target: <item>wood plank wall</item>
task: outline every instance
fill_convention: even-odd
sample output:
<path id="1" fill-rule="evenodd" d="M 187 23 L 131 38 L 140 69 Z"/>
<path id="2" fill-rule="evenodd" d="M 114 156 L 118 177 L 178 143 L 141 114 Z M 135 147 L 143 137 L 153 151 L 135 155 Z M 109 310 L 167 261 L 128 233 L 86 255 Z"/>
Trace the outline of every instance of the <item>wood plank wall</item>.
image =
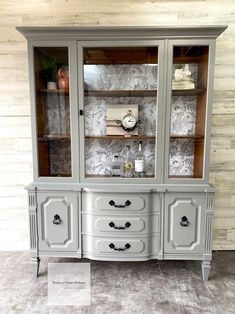
<path id="1" fill-rule="evenodd" d="M 215 205 L 215 211 L 213 245 L 213 249 L 235 249 L 235 0 L 187 0 L 181 1 L 113 0 L 36 0 L 32 1 L 0 0 L 0 240 L 0 249 L 28 249 L 28 223 L 26 194 L 23 188 L 32 180 L 32 162 L 28 76 L 27 53 L 26 40 L 15 30 L 15 26 L 26 25 L 120 25 L 186 25 L 229 24 L 229 29 L 217 40 L 217 47 L 215 73 L 215 83 L 211 156 L 210 181 L 217 189 Z"/>

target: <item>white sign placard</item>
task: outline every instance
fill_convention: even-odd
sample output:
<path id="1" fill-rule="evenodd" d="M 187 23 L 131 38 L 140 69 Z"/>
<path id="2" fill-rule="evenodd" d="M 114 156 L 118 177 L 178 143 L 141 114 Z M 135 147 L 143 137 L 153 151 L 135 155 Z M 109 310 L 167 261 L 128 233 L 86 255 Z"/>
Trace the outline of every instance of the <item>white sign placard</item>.
<path id="1" fill-rule="evenodd" d="M 90 305 L 90 263 L 48 263 L 48 305 L 77 305 L 86 306 Z"/>

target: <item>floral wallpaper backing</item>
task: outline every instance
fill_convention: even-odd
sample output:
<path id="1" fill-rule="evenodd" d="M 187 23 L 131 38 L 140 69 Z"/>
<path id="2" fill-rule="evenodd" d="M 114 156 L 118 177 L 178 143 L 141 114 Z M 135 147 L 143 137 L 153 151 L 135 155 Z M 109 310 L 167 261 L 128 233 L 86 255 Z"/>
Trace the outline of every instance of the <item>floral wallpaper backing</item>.
<path id="1" fill-rule="evenodd" d="M 88 88 L 88 89 L 95 90 L 103 89 L 107 90 L 111 90 L 115 89 L 119 90 L 140 89 L 156 89 L 158 81 L 157 66 L 149 64 L 144 65 L 136 64 L 119 64 L 115 65 L 84 65 L 84 80 Z"/>
<path id="2" fill-rule="evenodd" d="M 66 94 L 48 93 L 43 96 L 47 98 L 41 103 L 46 104 L 47 112 L 47 127 L 46 134 L 55 135 L 66 135 L 70 134 L 70 112 L 69 95 Z"/>
<path id="3" fill-rule="evenodd" d="M 170 131 L 171 135 L 195 135 L 196 112 L 197 100 L 196 96 L 172 96 L 171 115 L 171 126 Z M 170 139 L 169 162 L 169 176 L 193 176 L 194 166 L 194 141 L 187 139 Z M 198 69 L 197 64 L 189 64 L 189 69 L 191 73 L 191 76 L 195 82 L 197 88 Z M 172 79 L 174 79 L 175 65 L 173 65 L 172 74 Z"/>
<path id="4" fill-rule="evenodd" d="M 115 89 L 119 90 L 124 89 L 156 89 L 158 76 L 157 73 L 157 66 L 153 65 L 84 65 L 84 74 L 85 88 L 92 90 L 104 89 L 111 90 Z M 144 122 L 138 127 L 139 135 L 156 135 L 156 97 L 98 97 L 90 96 L 84 98 L 85 120 L 85 136 L 98 136 L 106 135 L 106 110 L 107 104 L 139 104 L 139 119 Z M 111 175 L 111 165 L 114 155 L 118 154 L 122 159 L 125 158 L 126 145 L 131 146 L 131 155 L 134 160 L 138 147 L 137 141 L 127 141 L 103 139 L 85 139 L 85 145 L 86 175 Z M 172 96 L 171 119 L 171 135 L 180 135 L 195 134 L 196 109 L 197 101 L 196 96 Z M 170 139 L 169 175 L 186 176 L 193 176 L 194 152 L 194 141 L 186 139 Z M 65 99 L 55 98 L 58 96 L 53 96 L 48 102 L 48 126 L 49 134 L 68 134 L 69 130 L 69 107 L 65 105 Z M 51 162 L 51 174 L 70 173 L 71 169 L 71 153 L 70 142 L 50 142 Z M 147 175 L 153 176 L 155 171 L 155 159 L 156 153 L 154 140 L 143 141 L 143 151 L 146 161 L 146 169 Z M 196 65 L 190 65 L 190 70 L 195 81 L 197 81 L 197 69 Z"/>
<path id="5" fill-rule="evenodd" d="M 46 127 L 45 134 L 52 135 L 70 135 L 70 112 L 69 95 L 53 93 L 42 94 L 42 97 L 47 97 L 41 102 L 46 105 L 47 111 L 47 122 Z M 50 169 L 51 175 L 64 175 L 66 176 L 71 175 L 71 145 L 69 139 L 65 139 L 63 140 L 59 139 L 58 141 L 54 140 L 49 140 Z"/>
<path id="6" fill-rule="evenodd" d="M 157 89 L 157 66 L 151 65 L 124 65 L 84 65 L 84 80 L 88 89 L 93 90 L 108 90 Z M 106 112 L 107 104 L 138 104 L 139 112 L 139 119 L 143 122 L 138 128 L 139 135 L 156 135 L 156 97 L 85 97 L 85 136 L 100 135 L 106 135 Z M 131 149 L 131 156 L 133 161 L 138 151 L 138 142 L 132 140 L 128 141 L 110 140 L 96 140 L 87 139 L 85 147 L 86 171 L 87 175 L 111 175 L 111 165 L 114 155 L 119 155 L 122 160 L 125 158 L 126 150 L 126 146 L 129 145 Z M 153 177 L 155 170 L 155 140 L 143 141 L 143 151 L 146 161 L 146 174 Z"/>
<path id="7" fill-rule="evenodd" d="M 52 141 L 49 142 L 50 146 L 49 153 L 50 151 L 50 170 L 52 175 L 57 175 L 66 176 L 71 175 L 71 146 L 70 141 L 66 140 Z"/>

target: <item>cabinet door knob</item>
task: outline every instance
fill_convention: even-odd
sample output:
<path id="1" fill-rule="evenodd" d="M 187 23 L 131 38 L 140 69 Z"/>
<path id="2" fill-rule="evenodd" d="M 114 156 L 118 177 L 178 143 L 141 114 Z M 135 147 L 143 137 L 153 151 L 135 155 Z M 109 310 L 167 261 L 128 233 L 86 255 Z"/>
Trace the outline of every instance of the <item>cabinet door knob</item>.
<path id="1" fill-rule="evenodd" d="M 115 229 L 122 230 L 130 227 L 131 225 L 131 223 L 130 222 L 126 222 L 125 225 L 126 226 L 116 226 L 114 222 L 110 222 L 109 225 L 110 227 Z"/>
<path id="2" fill-rule="evenodd" d="M 189 224 L 189 222 L 186 216 L 183 216 L 181 219 L 180 225 L 184 227 L 187 227 Z"/>
<path id="3" fill-rule="evenodd" d="M 124 248 L 116 248 L 114 244 L 112 243 L 110 243 L 109 246 L 111 249 L 118 251 L 124 251 L 130 248 L 132 246 L 128 243 L 126 243 Z"/>
<path id="4" fill-rule="evenodd" d="M 131 205 L 131 202 L 129 200 L 125 201 L 125 204 L 123 205 L 118 205 L 114 202 L 116 201 L 110 200 L 109 203 L 110 206 L 113 206 L 117 208 L 124 208 Z"/>
<path id="5" fill-rule="evenodd" d="M 53 224 L 58 225 L 62 222 L 62 221 L 59 215 L 57 213 L 55 216 L 54 214 Z"/>

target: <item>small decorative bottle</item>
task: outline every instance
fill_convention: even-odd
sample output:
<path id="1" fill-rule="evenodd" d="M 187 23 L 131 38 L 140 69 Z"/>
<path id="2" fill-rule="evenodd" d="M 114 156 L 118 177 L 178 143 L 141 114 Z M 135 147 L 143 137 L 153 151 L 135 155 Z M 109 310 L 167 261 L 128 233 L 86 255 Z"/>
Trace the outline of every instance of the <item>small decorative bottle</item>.
<path id="1" fill-rule="evenodd" d="M 133 177 L 133 164 L 130 154 L 130 146 L 126 146 L 126 157 L 124 162 L 124 166 L 123 173 L 124 177 Z"/>
<path id="2" fill-rule="evenodd" d="M 120 159 L 118 155 L 115 155 L 112 163 L 112 176 L 120 177 L 122 174 L 122 168 L 121 161 L 118 159 Z"/>
<path id="3" fill-rule="evenodd" d="M 145 175 L 145 159 L 142 150 L 142 141 L 139 141 L 138 144 L 138 152 L 135 159 L 135 177 L 144 177 Z"/>

